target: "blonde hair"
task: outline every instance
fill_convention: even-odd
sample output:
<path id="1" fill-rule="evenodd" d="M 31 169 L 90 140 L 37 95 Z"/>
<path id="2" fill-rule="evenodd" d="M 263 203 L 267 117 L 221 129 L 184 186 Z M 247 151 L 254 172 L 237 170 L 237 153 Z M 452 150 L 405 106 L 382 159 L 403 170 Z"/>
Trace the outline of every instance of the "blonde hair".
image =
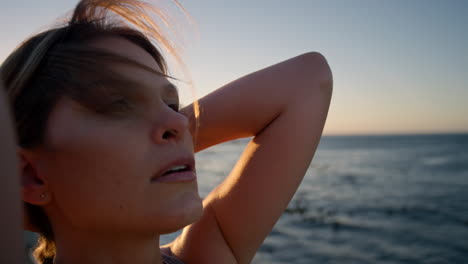
<path id="1" fill-rule="evenodd" d="M 97 112 L 101 101 L 105 99 L 106 92 L 98 89 L 89 84 L 103 77 L 109 82 L 118 83 L 126 82 L 104 65 L 110 61 L 130 64 L 170 78 L 167 74 L 167 64 L 161 53 L 155 46 L 159 44 L 184 67 L 183 63 L 176 51 L 175 45 L 163 34 L 160 26 L 151 18 L 151 14 L 156 14 L 165 26 L 169 26 L 169 21 L 163 12 L 144 2 L 135 0 L 82 0 L 77 5 L 70 20 L 66 25 L 40 33 L 23 42 L 3 63 L 0 68 L 0 76 L 4 83 L 13 111 L 19 146 L 23 148 L 33 148 L 43 143 L 45 128 L 49 114 L 60 97 L 67 96 Z M 40 237 L 33 255 L 39 264 L 53 263 L 56 252 L 53 230 L 47 216 L 40 206 L 25 203 L 27 219 L 30 223 L 29 229 L 40 232 Z M 163 73 L 158 72 L 130 59 L 108 51 L 98 49 L 87 44 L 91 40 L 104 36 L 117 36 L 127 39 L 147 51 L 155 60 Z M 198 115 L 198 103 L 194 102 L 194 115 Z M 180 9 L 186 13 L 177 0 L 172 0 Z"/>

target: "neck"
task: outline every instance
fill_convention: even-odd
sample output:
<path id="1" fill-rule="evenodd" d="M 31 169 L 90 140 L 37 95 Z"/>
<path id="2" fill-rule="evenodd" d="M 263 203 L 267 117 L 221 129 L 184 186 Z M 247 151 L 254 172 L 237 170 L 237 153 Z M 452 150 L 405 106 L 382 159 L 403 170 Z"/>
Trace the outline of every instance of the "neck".
<path id="1" fill-rule="evenodd" d="M 57 253 L 54 260 L 54 264 L 80 264 L 84 263 L 91 264 L 126 264 L 130 263 L 135 264 L 162 264 L 162 258 L 159 246 L 159 235 L 154 235 L 146 237 L 131 237 L 122 235 L 118 236 L 114 235 L 110 236 L 98 236 L 95 234 L 87 235 L 80 231 L 79 235 L 69 236 L 65 239 L 56 238 L 56 245 Z"/>

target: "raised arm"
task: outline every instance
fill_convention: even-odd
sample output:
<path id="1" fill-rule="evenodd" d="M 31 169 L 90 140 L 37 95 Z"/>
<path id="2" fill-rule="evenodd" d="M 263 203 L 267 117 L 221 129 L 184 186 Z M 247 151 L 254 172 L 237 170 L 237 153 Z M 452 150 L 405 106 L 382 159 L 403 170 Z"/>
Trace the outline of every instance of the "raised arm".
<path id="1" fill-rule="evenodd" d="M 198 151 L 219 143 L 243 137 L 254 136 L 253 140 L 249 143 L 235 167 L 225 181 L 209 194 L 204 201 L 204 213 L 201 220 L 184 229 L 182 235 L 172 243 L 171 248 L 176 254 L 189 263 L 249 263 L 259 247 L 285 209 L 297 189 L 314 154 L 320 139 L 327 115 L 332 93 L 332 77 L 330 69 L 324 57 L 318 53 L 307 53 L 251 74 L 226 85 L 203 98 L 199 101 L 201 112 L 195 148 Z M 183 110 L 194 120 L 191 105 Z"/>
<path id="2" fill-rule="evenodd" d="M 22 224 L 20 185 L 20 181 L 17 169 L 18 167 L 16 156 L 16 148 L 13 125 L 12 125 L 9 107 L 5 93 L 0 79 L 0 147 L 0 211 L 3 213 L 0 221 L 0 263 L 24 263 L 24 250 Z"/>

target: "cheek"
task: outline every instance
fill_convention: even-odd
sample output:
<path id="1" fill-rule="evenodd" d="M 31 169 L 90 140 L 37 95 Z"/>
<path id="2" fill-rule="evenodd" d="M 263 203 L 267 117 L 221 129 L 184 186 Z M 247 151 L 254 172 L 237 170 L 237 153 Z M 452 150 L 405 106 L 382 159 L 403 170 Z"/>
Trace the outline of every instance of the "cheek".
<path id="1" fill-rule="evenodd" d="M 119 129 L 84 127 L 77 126 L 76 129 L 56 129 L 56 134 L 51 137 L 50 144 L 43 160 L 44 166 L 42 172 L 49 180 L 50 188 L 54 198 L 55 205 L 63 217 L 77 225 L 82 225 L 86 222 L 96 224 L 107 221 L 118 214 L 122 214 L 141 198 L 149 181 L 151 173 L 147 144 L 140 135 L 135 135 L 135 131 Z"/>
<path id="2" fill-rule="evenodd" d="M 85 219 L 79 220 L 80 216 L 95 221 L 99 219 L 91 219 L 91 217 L 98 217 L 103 214 L 114 215 L 123 208 L 127 208 L 132 199 L 136 200 L 141 193 L 144 187 L 145 172 L 138 158 L 129 151 L 128 157 L 121 151 L 106 150 L 98 148 L 88 149 L 75 148 L 64 151 L 55 153 L 54 158 L 49 160 L 46 172 L 49 180 L 50 188 L 54 198 L 54 202 L 66 217 L 78 221 L 84 221 Z"/>
<path id="3" fill-rule="evenodd" d="M 144 173 L 147 156 L 147 144 L 140 135 L 136 135 L 130 131 L 124 131 L 110 128 L 106 129 L 95 128 L 91 127 L 85 128 L 79 128 L 62 131 L 59 135 L 54 137 L 48 145 L 49 156 L 48 161 L 50 171 L 54 171 L 54 175 L 59 177 L 53 180 L 57 182 L 62 181 L 66 178 L 71 183 L 76 183 L 78 186 L 83 185 L 101 187 L 106 185 L 115 186 L 121 185 L 130 180 L 128 175 L 132 175 Z"/>

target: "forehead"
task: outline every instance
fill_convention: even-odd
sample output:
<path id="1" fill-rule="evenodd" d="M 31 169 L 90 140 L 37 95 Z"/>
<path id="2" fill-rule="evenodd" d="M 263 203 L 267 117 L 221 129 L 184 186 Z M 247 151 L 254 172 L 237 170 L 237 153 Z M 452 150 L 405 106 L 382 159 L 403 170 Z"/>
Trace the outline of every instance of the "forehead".
<path id="1" fill-rule="evenodd" d="M 128 40 L 121 37 L 105 37 L 103 38 L 99 38 L 90 42 L 90 45 L 102 49 L 107 50 L 120 55 L 126 57 L 151 68 L 161 73 L 163 72 L 152 56 L 145 50 L 139 46 L 132 42 Z"/>
<path id="2" fill-rule="evenodd" d="M 120 56 L 126 57 L 140 64 L 148 67 L 162 74 L 162 71 L 155 59 L 145 50 L 131 41 L 121 37 L 103 37 L 90 42 L 90 45 L 100 49 L 107 50 Z M 154 73 L 132 65 L 128 65 L 121 63 L 110 65 L 125 79 L 132 83 L 139 84 L 140 87 L 157 87 L 166 94 L 173 95 L 177 95 L 177 88 L 171 83 L 170 83 L 164 75 L 159 75 Z"/>

